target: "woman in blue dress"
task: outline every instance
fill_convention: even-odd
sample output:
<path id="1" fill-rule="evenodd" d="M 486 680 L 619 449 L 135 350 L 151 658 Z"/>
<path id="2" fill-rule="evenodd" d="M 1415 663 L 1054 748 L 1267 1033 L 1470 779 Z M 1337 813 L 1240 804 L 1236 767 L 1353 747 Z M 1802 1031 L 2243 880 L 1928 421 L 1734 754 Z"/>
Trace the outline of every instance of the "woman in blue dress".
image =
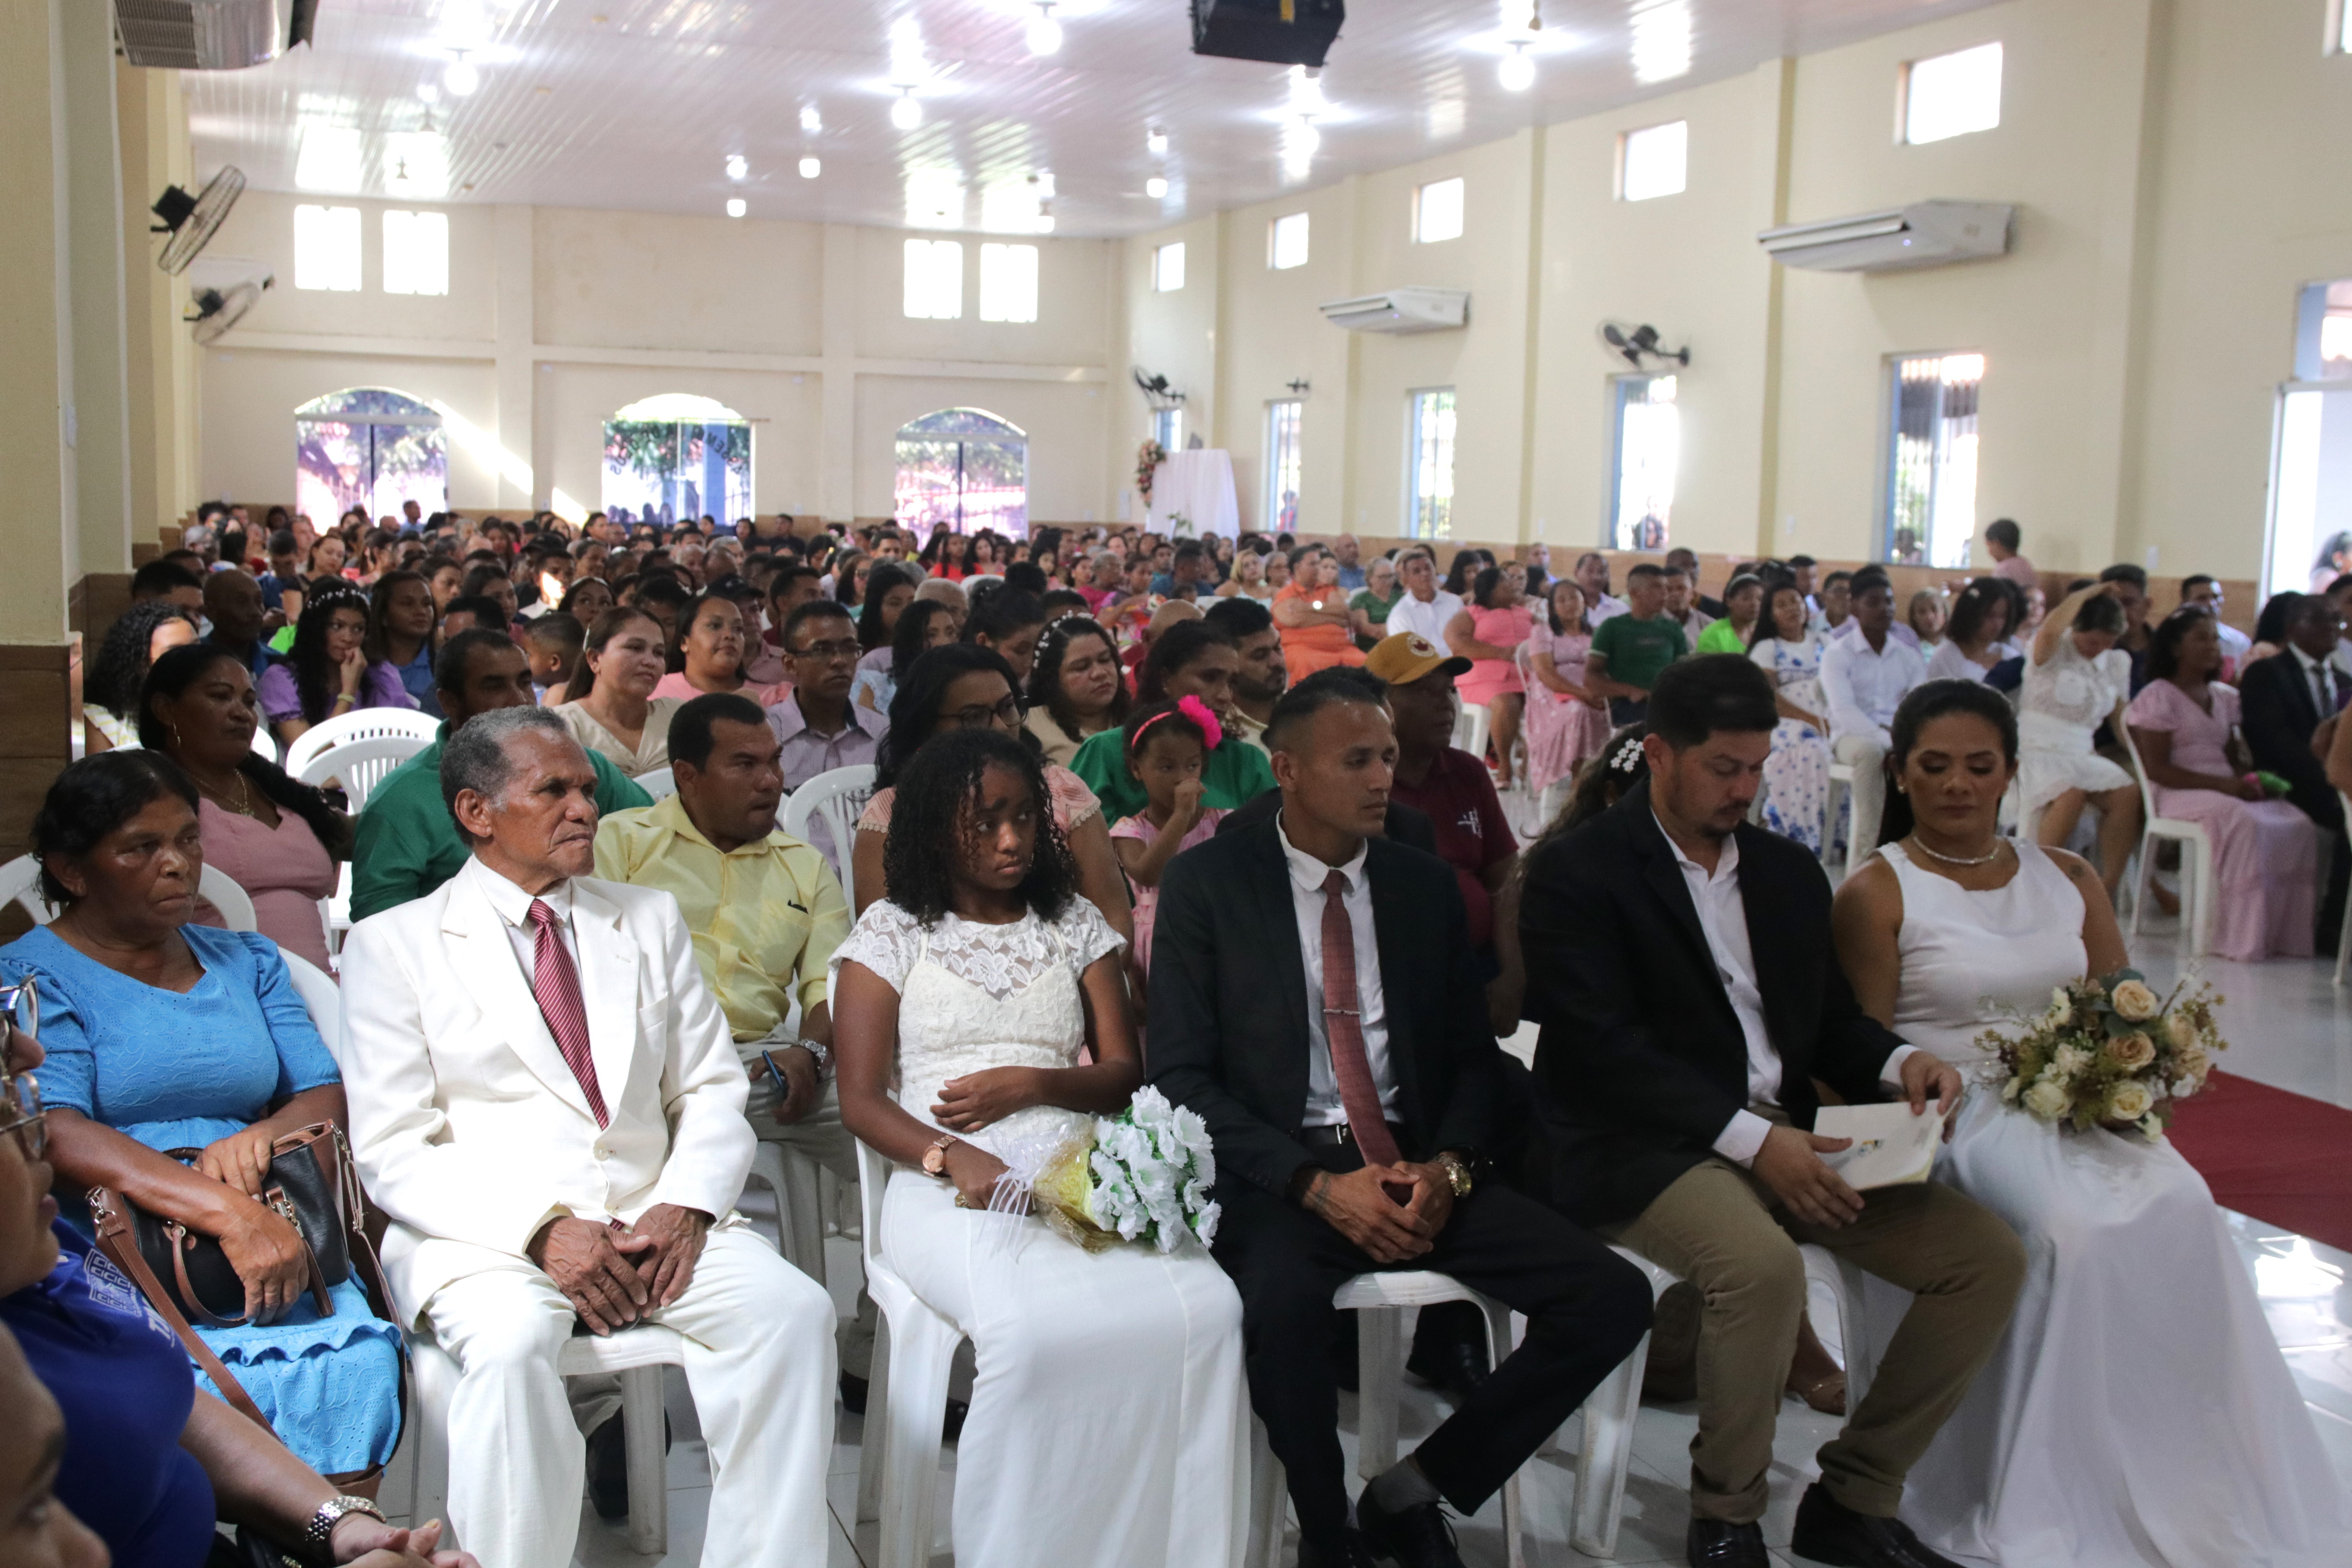
<path id="1" fill-rule="evenodd" d="M 274 1139 L 315 1122 L 349 1123 L 339 1073 L 296 992 L 278 950 L 267 938 L 191 924 L 203 860 L 194 787 L 169 760 L 152 751 L 116 751 L 72 763 L 51 786 L 33 829 L 45 897 L 63 909 L 56 921 L 0 949 L 0 973 L 37 981 L 47 1059 L 40 1077 L 59 1185 L 76 1192 L 106 1185 L 145 1209 L 217 1239 L 246 1287 L 246 1321 L 228 1328 L 195 1327 L 295 1452 L 329 1477 L 362 1472 L 387 1461 L 397 1440 L 398 1329 L 372 1313 L 356 1277 L 331 1290 L 331 1315 L 320 1316 L 308 1292 L 308 1266 L 298 1231 L 259 1199 Z M 198 1150 L 187 1164 L 167 1152 Z"/>

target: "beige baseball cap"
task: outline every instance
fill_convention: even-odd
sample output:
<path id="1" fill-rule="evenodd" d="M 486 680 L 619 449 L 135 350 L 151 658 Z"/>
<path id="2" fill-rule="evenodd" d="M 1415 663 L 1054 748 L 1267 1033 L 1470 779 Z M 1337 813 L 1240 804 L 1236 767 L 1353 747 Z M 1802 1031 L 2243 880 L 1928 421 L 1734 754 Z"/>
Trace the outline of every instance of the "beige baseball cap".
<path id="1" fill-rule="evenodd" d="M 1472 668 L 1470 658 L 1450 655 L 1418 632 L 1400 632 L 1383 638 L 1368 654 L 1365 667 L 1368 672 L 1391 684 L 1411 683 L 1440 669 L 1457 677 Z"/>

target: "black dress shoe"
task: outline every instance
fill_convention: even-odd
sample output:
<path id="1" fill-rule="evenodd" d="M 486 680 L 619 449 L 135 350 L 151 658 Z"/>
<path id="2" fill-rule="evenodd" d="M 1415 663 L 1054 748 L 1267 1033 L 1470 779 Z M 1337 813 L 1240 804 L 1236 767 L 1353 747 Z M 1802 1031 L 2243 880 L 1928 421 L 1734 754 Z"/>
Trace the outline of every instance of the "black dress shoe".
<path id="1" fill-rule="evenodd" d="M 1686 1531 L 1686 1560 L 1691 1568 L 1770 1568 L 1770 1562 L 1763 1541 L 1760 1526 L 1753 1522 L 1740 1523 L 1693 1518 Z"/>
<path id="2" fill-rule="evenodd" d="M 1375 1559 L 1366 1547 L 1360 1532 L 1351 1528 L 1344 1530 L 1340 1541 L 1321 1546 L 1302 1534 L 1297 1550 L 1297 1568 L 1375 1568 Z"/>
<path id="3" fill-rule="evenodd" d="M 1836 1568 L 1959 1568 L 1951 1560 L 1926 1547 L 1900 1520 L 1864 1515 L 1841 1504 L 1817 1482 L 1805 1492 L 1797 1513 L 1790 1546 L 1791 1554 Z"/>
<path id="4" fill-rule="evenodd" d="M 1364 1545 L 1371 1557 L 1396 1562 L 1403 1568 L 1465 1568 L 1457 1550 L 1454 1530 L 1444 1516 L 1443 1505 L 1435 1501 L 1412 1505 L 1392 1512 L 1381 1508 L 1368 1489 L 1357 1501 L 1357 1520 Z"/>
<path id="5" fill-rule="evenodd" d="M 1409 1373 L 1448 1395 L 1458 1409 L 1490 1374 L 1486 1342 L 1486 1324 L 1483 1312 L 1473 1303 L 1451 1302 L 1423 1309 L 1406 1368 Z"/>
<path id="6" fill-rule="evenodd" d="M 587 1480 L 591 1501 L 598 1516 L 606 1521 L 625 1519 L 629 1511 L 629 1494 L 624 1416 L 616 1413 L 595 1429 L 587 1439 Z M 665 1414 L 665 1453 L 668 1452 L 674 1435 Z"/>

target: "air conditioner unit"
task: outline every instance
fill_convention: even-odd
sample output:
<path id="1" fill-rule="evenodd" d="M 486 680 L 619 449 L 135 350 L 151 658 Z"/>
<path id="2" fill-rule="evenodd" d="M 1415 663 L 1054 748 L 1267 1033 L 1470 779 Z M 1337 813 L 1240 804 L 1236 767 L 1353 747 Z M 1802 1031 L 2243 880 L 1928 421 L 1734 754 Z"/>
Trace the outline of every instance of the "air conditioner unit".
<path id="1" fill-rule="evenodd" d="M 2014 206 L 2004 203 L 1931 200 L 1849 217 L 1778 227 L 1761 232 L 1757 239 L 1773 259 L 1788 266 L 1811 269 L 1873 272 L 1911 268 L 2000 256 L 2007 252 Z"/>
<path id="2" fill-rule="evenodd" d="M 319 0 L 114 0 L 117 27 L 126 59 L 134 66 L 182 69 L 238 69 L 272 60 L 291 45 L 310 41 Z"/>
<path id="3" fill-rule="evenodd" d="M 1467 291 L 1422 287 L 1406 287 L 1355 298 L 1327 302 L 1318 307 L 1330 323 L 1349 330 L 1393 333 L 1408 333 L 1459 328 L 1466 324 Z"/>

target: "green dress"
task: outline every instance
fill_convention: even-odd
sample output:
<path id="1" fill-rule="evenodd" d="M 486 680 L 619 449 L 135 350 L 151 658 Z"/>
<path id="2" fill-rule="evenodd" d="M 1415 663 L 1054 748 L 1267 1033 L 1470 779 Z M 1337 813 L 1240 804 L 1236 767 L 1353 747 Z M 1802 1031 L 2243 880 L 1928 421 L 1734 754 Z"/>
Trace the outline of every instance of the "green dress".
<path id="1" fill-rule="evenodd" d="M 1700 654 L 1723 653 L 1743 653 L 1747 651 L 1741 635 L 1727 617 L 1711 622 L 1700 634 L 1696 651 Z"/>
<path id="2" fill-rule="evenodd" d="M 1091 736 L 1080 744 L 1069 766 L 1099 799 L 1105 821 L 1110 824 L 1140 812 L 1150 804 L 1144 788 L 1129 772 L 1126 764 L 1124 731 L 1116 727 Z M 1276 785 L 1266 752 L 1229 732 L 1206 760 L 1202 777 L 1204 807 L 1234 809 Z"/>

